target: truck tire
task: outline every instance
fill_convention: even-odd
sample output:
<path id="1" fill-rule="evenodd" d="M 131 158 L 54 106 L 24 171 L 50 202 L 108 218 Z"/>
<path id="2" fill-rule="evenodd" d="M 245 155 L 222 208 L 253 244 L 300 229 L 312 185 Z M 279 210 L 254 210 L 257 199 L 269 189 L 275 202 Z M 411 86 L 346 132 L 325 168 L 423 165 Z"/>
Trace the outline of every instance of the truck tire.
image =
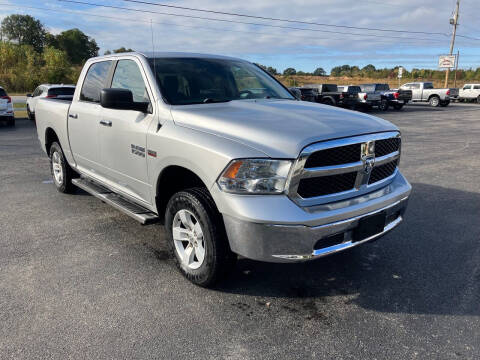
<path id="1" fill-rule="evenodd" d="M 49 154 L 50 156 L 50 168 L 54 184 L 57 190 L 62 193 L 72 193 L 74 189 L 74 186 L 71 181 L 75 174 L 75 172 L 71 168 L 65 158 L 61 147 L 56 141 L 51 145 Z"/>
<path id="2" fill-rule="evenodd" d="M 403 108 L 404 104 L 401 104 L 397 103 L 393 105 L 393 108 L 396 110 L 401 110 Z"/>
<path id="3" fill-rule="evenodd" d="M 236 256 L 230 249 L 222 218 L 216 207 L 214 202 L 207 190 L 203 188 L 192 188 L 175 193 L 168 202 L 165 214 L 165 227 L 169 249 L 177 267 L 186 278 L 195 284 L 204 287 L 211 287 L 228 274 L 235 264 Z"/>
<path id="4" fill-rule="evenodd" d="M 7 125 L 10 126 L 14 127 L 15 125 L 15 119 L 13 116 L 11 117 L 7 120 Z"/>
<path id="5" fill-rule="evenodd" d="M 382 99 L 378 107 L 379 109 L 383 111 L 387 111 L 389 108 L 388 100 L 386 99 Z"/>
<path id="6" fill-rule="evenodd" d="M 438 107 L 440 104 L 440 98 L 437 96 L 432 96 L 429 100 L 429 102 L 430 106 L 434 107 Z"/>
<path id="7" fill-rule="evenodd" d="M 335 102 L 332 98 L 328 97 L 321 100 L 322 105 L 323 104 L 331 106 L 335 106 Z"/>
<path id="8" fill-rule="evenodd" d="M 476 102 L 480 104 L 480 95 L 479 95 L 476 100 L 478 101 Z"/>
<path id="9" fill-rule="evenodd" d="M 33 121 L 35 120 L 35 116 L 30 110 L 29 106 L 27 104 L 27 115 L 29 120 Z"/>
<path id="10" fill-rule="evenodd" d="M 445 107 L 449 105 L 450 103 L 450 101 L 448 100 L 446 101 L 442 101 L 440 102 L 440 106 Z"/>

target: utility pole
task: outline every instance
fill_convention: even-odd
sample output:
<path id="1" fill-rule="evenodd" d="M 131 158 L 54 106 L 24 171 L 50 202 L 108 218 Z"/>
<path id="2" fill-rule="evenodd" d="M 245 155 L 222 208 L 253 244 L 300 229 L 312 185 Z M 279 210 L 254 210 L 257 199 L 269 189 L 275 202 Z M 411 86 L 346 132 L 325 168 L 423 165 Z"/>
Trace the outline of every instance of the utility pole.
<path id="1" fill-rule="evenodd" d="M 457 52 L 456 63 L 454 79 L 454 86 L 452 87 L 456 88 L 457 76 L 458 67 L 459 57 L 459 49 Z"/>
<path id="2" fill-rule="evenodd" d="M 453 17 L 450 22 L 453 26 L 452 41 L 451 39 L 450 50 L 449 55 L 452 55 L 455 41 L 457 25 L 458 25 L 459 9 L 460 4 L 460 0 L 456 0 L 456 9 Z M 447 68 L 446 72 L 445 83 L 444 87 L 446 88 L 448 85 L 448 80 L 450 69 L 451 68 Z"/>

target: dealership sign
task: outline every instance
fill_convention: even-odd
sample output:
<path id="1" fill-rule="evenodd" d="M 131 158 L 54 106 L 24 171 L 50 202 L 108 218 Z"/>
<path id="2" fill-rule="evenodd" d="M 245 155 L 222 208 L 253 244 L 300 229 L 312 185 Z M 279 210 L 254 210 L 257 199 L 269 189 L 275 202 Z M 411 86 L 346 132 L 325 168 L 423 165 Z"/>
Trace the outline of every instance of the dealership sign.
<path id="1" fill-rule="evenodd" d="M 443 55 L 439 57 L 439 63 L 438 67 L 441 68 L 451 68 L 455 67 L 455 60 L 456 56 L 454 55 Z"/>

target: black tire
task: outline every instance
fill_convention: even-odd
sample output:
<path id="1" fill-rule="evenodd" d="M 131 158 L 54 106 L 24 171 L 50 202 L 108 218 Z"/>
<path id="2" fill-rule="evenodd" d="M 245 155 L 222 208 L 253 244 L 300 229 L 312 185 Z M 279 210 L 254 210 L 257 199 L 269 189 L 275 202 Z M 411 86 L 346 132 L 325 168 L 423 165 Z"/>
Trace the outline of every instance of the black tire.
<path id="1" fill-rule="evenodd" d="M 393 108 L 396 110 L 401 110 L 403 108 L 404 104 L 401 104 L 397 103 L 393 105 Z"/>
<path id="2" fill-rule="evenodd" d="M 378 108 L 382 111 L 387 111 L 389 108 L 388 100 L 386 99 L 382 99 L 379 105 L 378 104 Z"/>
<path id="3" fill-rule="evenodd" d="M 477 99 L 477 103 L 479 103 L 480 105 L 480 96 L 478 96 Z"/>
<path id="4" fill-rule="evenodd" d="M 440 98 L 437 96 L 432 96 L 429 100 L 429 102 L 430 106 L 435 107 L 441 106 L 440 105 Z"/>
<path id="5" fill-rule="evenodd" d="M 335 106 L 335 101 L 331 98 L 324 98 L 326 99 L 322 99 L 321 102 L 322 104 L 331 106 Z"/>
<path id="6" fill-rule="evenodd" d="M 31 112 L 29 107 L 27 104 L 27 115 L 29 120 L 34 121 L 35 121 L 35 117 L 34 113 Z"/>
<path id="7" fill-rule="evenodd" d="M 15 125 L 15 119 L 13 116 L 7 120 L 7 125 L 10 126 L 14 127 Z"/>
<path id="8" fill-rule="evenodd" d="M 172 196 L 167 205 L 165 216 L 165 227 L 168 244 L 171 254 L 178 269 L 188 280 L 197 285 L 204 287 L 211 287 L 227 276 L 234 267 L 237 256 L 230 249 L 222 218 L 216 207 L 214 202 L 207 190 L 203 188 L 192 188 L 177 193 Z M 186 210 L 195 216 L 200 224 L 203 235 L 204 257 L 203 261 L 199 267 L 195 269 L 189 268 L 180 258 L 178 251 L 176 250 L 173 235 L 173 230 L 175 215 L 182 210 Z"/>
<path id="9" fill-rule="evenodd" d="M 75 177 L 76 173 L 71 168 L 65 158 L 61 146 L 55 141 L 51 146 L 49 151 L 50 163 L 50 168 L 54 184 L 57 190 L 62 193 L 72 193 L 75 188 L 71 181 Z M 54 170 L 53 159 L 56 152 L 59 157 L 59 164 L 61 168 L 62 174 L 62 179 L 60 182 L 54 174 Z"/>
<path id="10" fill-rule="evenodd" d="M 441 101 L 440 104 L 441 107 L 445 107 L 449 105 L 450 103 L 450 101 Z"/>

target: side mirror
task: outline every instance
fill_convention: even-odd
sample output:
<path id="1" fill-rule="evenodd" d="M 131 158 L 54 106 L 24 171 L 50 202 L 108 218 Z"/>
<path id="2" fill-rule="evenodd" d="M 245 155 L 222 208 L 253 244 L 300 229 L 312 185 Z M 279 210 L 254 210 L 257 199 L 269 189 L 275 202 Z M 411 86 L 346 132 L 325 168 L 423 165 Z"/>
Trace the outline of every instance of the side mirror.
<path id="1" fill-rule="evenodd" d="M 149 108 L 149 103 L 137 102 L 133 102 L 133 95 L 131 91 L 127 89 L 119 88 L 106 88 L 101 91 L 100 102 L 101 106 L 105 108 L 124 110 L 132 110 L 147 113 Z"/>
<path id="2" fill-rule="evenodd" d="M 28 93 L 30 94 L 26 94 L 26 97 L 32 97 L 32 94 Z"/>

